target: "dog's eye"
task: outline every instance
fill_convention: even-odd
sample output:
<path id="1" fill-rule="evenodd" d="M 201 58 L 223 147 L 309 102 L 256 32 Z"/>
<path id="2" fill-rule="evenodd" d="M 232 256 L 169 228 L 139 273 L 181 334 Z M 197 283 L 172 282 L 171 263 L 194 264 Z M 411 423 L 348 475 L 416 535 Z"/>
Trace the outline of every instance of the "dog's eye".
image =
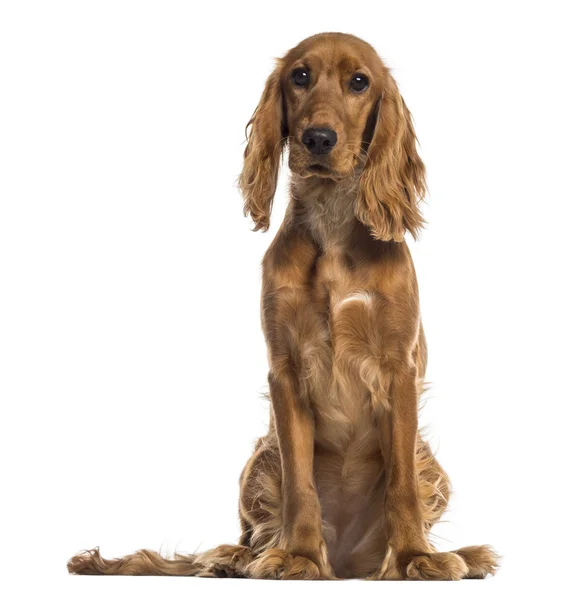
<path id="1" fill-rule="evenodd" d="M 296 86 L 301 87 L 306 87 L 309 83 L 309 73 L 308 69 L 304 68 L 298 68 L 294 69 L 291 75 L 293 81 Z"/>
<path id="2" fill-rule="evenodd" d="M 368 88 L 369 84 L 368 78 L 364 75 L 360 73 L 356 73 L 352 78 L 349 85 L 350 89 L 356 92 L 361 92 Z"/>

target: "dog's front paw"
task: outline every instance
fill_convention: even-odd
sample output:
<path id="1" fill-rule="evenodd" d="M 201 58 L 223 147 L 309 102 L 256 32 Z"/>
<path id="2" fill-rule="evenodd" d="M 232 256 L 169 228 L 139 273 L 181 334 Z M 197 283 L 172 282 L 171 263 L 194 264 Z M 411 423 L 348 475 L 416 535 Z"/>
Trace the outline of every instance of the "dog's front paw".
<path id="1" fill-rule="evenodd" d="M 414 580 L 449 580 L 453 581 L 462 579 L 467 576 L 468 571 L 468 567 L 463 558 L 454 552 L 435 552 L 413 557 L 408 563 L 404 569 L 405 579 Z"/>
<path id="2" fill-rule="evenodd" d="M 313 561 L 305 557 L 298 555 L 294 555 L 284 550 L 273 548 L 262 553 L 249 564 L 246 569 L 246 576 L 259 579 L 319 579 L 323 578 L 319 568 Z"/>
<path id="3" fill-rule="evenodd" d="M 446 580 L 455 581 L 467 577 L 469 569 L 464 559 L 455 552 L 405 553 L 395 553 L 390 546 L 381 568 L 372 578 L 386 580 Z"/>

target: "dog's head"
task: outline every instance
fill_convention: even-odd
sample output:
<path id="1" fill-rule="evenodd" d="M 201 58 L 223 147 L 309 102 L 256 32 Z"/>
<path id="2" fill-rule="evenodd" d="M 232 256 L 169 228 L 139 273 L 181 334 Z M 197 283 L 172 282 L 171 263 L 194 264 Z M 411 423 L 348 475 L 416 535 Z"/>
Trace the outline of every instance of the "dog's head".
<path id="1" fill-rule="evenodd" d="M 410 114 L 389 71 L 371 46 L 355 36 L 337 33 L 324 33 L 306 39 L 279 60 L 275 69 L 268 79 L 259 104 L 249 123 L 250 127 L 240 185 L 245 201 L 245 213 L 251 215 L 258 229 L 268 229 L 282 151 L 289 146 L 289 167 L 300 178 L 314 177 L 338 182 L 350 178 L 356 178 L 357 194 L 354 208 L 357 218 L 366 225 L 376 239 L 402 241 L 406 229 L 415 237 L 423 222 L 417 205 L 425 191 L 425 169 L 416 149 L 416 138 Z"/>

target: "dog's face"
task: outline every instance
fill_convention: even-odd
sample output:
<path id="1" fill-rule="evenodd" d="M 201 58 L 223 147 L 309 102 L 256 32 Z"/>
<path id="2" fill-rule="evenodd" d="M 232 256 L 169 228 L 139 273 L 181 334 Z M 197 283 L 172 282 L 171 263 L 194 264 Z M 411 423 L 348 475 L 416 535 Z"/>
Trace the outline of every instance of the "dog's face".
<path id="1" fill-rule="evenodd" d="M 339 180 L 352 174 L 372 136 L 379 102 L 384 89 L 386 70 L 372 48 L 364 42 L 351 36 L 317 36 L 307 39 L 289 52 L 280 68 L 280 75 L 289 145 L 289 165 L 292 171 L 302 177 L 321 177 Z"/>
<path id="2" fill-rule="evenodd" d="M 249 123 L 250 130 L 243 168 L 239 182 L 245 201 L 245 214 L 251 214 L 257 229 L 266 230 L 269 225 L 272 202 L 276 188 L 281 154 L 289 146 L 289 165 L 296 177 L 320 180 L 324 183 L 335 182 L 350 178 L 357 197 L 346 198 L 355 217 L 369 228 L 371 236 L 386 241 L 402 241 L 407 230 L 415 236 L 423 222 L 417 203 L 425 193 L 425 169 L 416 149 L 416 139 L 410 114 L 390 73 L 372 47 L 355 36 L 338 33 L 325 33 L 308 38 L 287 53 L 267 80 L 261 99 Z"/>

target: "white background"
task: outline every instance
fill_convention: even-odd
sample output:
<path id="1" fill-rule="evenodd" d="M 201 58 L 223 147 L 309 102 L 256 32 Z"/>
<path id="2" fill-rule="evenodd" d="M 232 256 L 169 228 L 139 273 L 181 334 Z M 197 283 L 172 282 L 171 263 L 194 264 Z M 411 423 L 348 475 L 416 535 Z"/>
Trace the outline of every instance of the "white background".
<path id="1" fill-rule="evenodd" d="M 9 589 L 6 598 L 193 598 L 222 593 L 226 597 L 345 597 L 512 597 L 515 592 L 560 594 L 560 575 L 565 567 L 566 497 L 561 488 L 566 476 L 566 220 L 567 48 L 560 2 L 292 2 L 27 2 L 22 0 L 0 4 L 0 416 L 1 476 L 0 587 Z M 235 183 L 244 147 L 244 127 L 257 102 L 274 60 L 306 36 L 325 30 L 352 32 L 372 43 L 392 69 L 414 118 L 429 176 L 430 195 L 424 212 L 430 225 L 412 249 L 421 288 L 422 311 L 430 350 L 429 379 L 434 383 L 421 419 L 456 489 L 445 522 L 436 527 L 440 549 L 490 542 L 504 556 L 502 569 L 492 580 L 456 583 L 273 582 L 152 578 L 82 578 L 66 575 L 65 561 L 78 550 L 100 545 L 104 556 L 119 556 L 141 547 L 191 551 L 237 540 L 238 475 L 267 423 L 265 346 L 259 324 L 260 261 L 282 217 L 286 201 L 286 173 L 278 190 L 270 233 L 251 233 Z"/>

